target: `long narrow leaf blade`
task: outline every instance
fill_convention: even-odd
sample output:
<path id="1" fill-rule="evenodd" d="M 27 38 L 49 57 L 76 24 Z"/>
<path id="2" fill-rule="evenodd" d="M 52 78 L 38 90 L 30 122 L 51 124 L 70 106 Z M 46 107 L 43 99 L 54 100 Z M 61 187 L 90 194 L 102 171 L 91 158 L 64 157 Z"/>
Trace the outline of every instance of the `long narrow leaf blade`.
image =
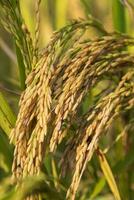
<path id="1" fill-rule="evenodd" d="M 0 107 L 0 126 L 7 135 L 9 135 L 12 128 L 10 123 L 1 109 Z"/>
<path id="2" fill-rule="evenodd" d="M 90 197 L 91 200 L 95 198 L 103 189 L 105 185 L 106 182 L 104 177 L 102 177 L 97 183 L 95 186 L 93 191 Z"/>
<path id="3" fill-rule="evenodd" d="M 115 180 L 111 169 L 105 156 L 103 152 L 99 149 L 99 154 L 98 154 L 100 165 L 106 179 L 113 194 L 116 200 L 121 200 L 121 199 L 117 185 Z"/>
<path id="4" fill-rule="evenodd" d="M 16 116 L 15 115 L 8 104 L 1 92 L 0 93 L 0 126 L 4 131 L 7 135 L 9 135 L 11 130 L 14 126 L 16 120 Z"/>

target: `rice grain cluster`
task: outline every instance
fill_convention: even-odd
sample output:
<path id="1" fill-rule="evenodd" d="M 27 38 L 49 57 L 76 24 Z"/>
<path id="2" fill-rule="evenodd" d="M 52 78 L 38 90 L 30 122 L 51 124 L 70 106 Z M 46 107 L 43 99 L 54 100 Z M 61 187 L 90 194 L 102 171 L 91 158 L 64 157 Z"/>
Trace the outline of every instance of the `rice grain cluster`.
<path id="1" fill-rule="evenodd" d="M 61 160 L 63 174 L 66 173 L 68 166 L 73 170 L 72 181 L 68 190 L 66 198 L 74 200 L 81 178 L 87 164 L 91 159 L 98 145 L 100 137 L 108 131 L 113 121 L 123 112 L 134 108 L 134 56 L 126 51 L 126 47 L 134 44 L 134 39 L 118 33 L 107 33 L 99 27 L 103 33 L 103 36 L 92 40 L 84 35 L 90 26 L 96 26 L 96 24 L 88 21 L 79 20 L 73 22 L 59 31 L 55 32 L 49 44 L 39 55 L 39 60 L 27 77 L 25 91 L 22 93 L 19 105 L 20 107 L 15 128 L 12 130 L 10 140 L 15 142 L 14 159 L 12 169 L 13 177 L 20 179 L 29 175 L 35 175 L 40 173 L 46 150 L 54 152 L 65 137 L 68 141 Z M 91 90 L 101 81 L 107 80 L 112 84 L 116 78 L 116 83 L 112 85 L 111 90 L 108 86 L 105 90 L 99 97 L 91 108 L 87 112 L 80 116 L 79 111 L 84 99 Z M 70 135 L 70 131 L 71 127 L 74 122 L 77 126 L 74 134 Z M 35 195 L 26 198 L 36 200 L 41 197 Z"/>

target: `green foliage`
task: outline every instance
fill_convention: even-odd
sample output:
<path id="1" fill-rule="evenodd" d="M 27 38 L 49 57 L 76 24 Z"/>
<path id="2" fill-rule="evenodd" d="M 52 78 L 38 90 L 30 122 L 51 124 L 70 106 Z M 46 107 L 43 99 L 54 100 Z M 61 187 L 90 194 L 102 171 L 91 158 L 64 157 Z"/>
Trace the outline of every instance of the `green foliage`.
<path id="1" fill-rule="evenodd" d="M 15 115 L 8 104 L 1 92 L 0 93 L 0 125 L 3 130 L 4 130 L 7 135 L 9 135 L 11 131 L 11 130 L 14 126 L 15 125 L 16 117 Z"/>
<path id="2" fill-rule="evenodd" d="M 0 0 L 1 16 L 1 22 L 3 25 L 5 29 L 6 29 L 13 35 L 15 44 L 16 46 L 16 51 L 18 62 L 20 72 L 20 76 L 21 86 L 23 90 L 25 86 L 25 75 L 29 73 L 31 71 L 33 63 L 33 43 L 29 32 L 22 17 L 20 7 L 20 2 L 15 0 L 13 1 L 11 0 L 7 1 L 2 0 L 1 2 Z"/>
<path id="3" fill-rule="evenodd" d="M 120 32 L 125 33 L 126 31 L 126 22 L 125 13 L 125 9 L 123 5 L 124 4 L 120 2 L 122 1 L 113 0 L 113 6 L 112 4 L 113 8 L 113 21 L 115 28 L 115 30 Z"/>

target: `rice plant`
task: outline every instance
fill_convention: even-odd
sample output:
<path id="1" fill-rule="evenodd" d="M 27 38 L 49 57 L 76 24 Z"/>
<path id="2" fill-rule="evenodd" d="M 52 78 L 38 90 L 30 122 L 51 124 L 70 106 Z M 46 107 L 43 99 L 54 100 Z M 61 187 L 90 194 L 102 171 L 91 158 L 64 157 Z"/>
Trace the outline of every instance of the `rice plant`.
<path id="1" fill-rule="evenodd" d="M 3 199 L 7 198 L 5 194 L 10 186 L 10 191 L 8 199 L 25 199 L 29 200 L 54 199 L 93 199 L 96 195 L 92 192 L 89 198 L 88 188 L 91 185 L 86 186 L 85 197 L 79 190 L 80 184 L 85 172 L 95 156 L 98 158 L 97 166 L 100 166 L 111 191 L 115 199 L 119 200 L 132 198 L 132 195 L 127 198 L 121 193 L 119 187 L 109 164 L 105 156 L 122 138 L 129 137 L 129 133 L 133 132 L 134 85 L 134 54 L 127 49 L 134 46 L 134 38 L 125 33 L 125 24 L 119 23 L 114 25 L 117 31 L 111 32 L 107 31 L 97 19 L 88 15 L 88 19 L 71 20 L 67 25 L 54 32 L 50 41 L 42 51 L 39 47 L 40 28 L 40 13 L 39 8 L 41 1 L 37 0 L 35 5 L 36 21 L 35 34 L 33 38 L 22 16 L 20 4 L 19 0 L 1 0 L 0 4 L 1 12 L 1 24 L 12 34 L 15 45 L 20 75 L 21 88 L 23 89 L 19 102 L 19 110 L 17 120 L 2 94 L 0 97 L 0 126 L 9 136 L 10 143 L 14 145 L 14 150 L 12 166 L 12 177 L 3 182 Z M 51 160 L 52 173 L 47 176 L 44 169 L 47 164 L 47 157 Z M 92 39 L 89 35 L 92 26 L 100 35 Z M 121 11 L 119 15 L 124 16 L 124 5 L 120 1 L 116 1 L 122 6 L 122 12 L 118 6 L 115 7 Z M 112 131 L 117 133 L 114 140 L 109 142 L 108 139 Z M 53 187 L 52 197 L 49 191 L 51 187 Z M 65 185 L 63 177 L 68 178 Z M 54 158 L 59 154 L 57 161 L 56 163 Z M 105 149 L 102 144 L 106 140 Z M 84 184 L 89 177 L 84 178 Z M 119 122 L 121 128 L 119 128 L 117 122 Z M 84 5 L 87 5 L 85 0 Z M 44 185 L 43 190 L 41 185 Z M 115 131 L 117 127 L 118 131 Z"/>

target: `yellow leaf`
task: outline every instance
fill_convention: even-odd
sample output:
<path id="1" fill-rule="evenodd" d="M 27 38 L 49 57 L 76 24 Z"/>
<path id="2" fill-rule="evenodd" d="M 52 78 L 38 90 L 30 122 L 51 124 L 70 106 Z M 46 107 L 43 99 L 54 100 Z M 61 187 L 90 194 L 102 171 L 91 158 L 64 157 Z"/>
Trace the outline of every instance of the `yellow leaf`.
<path id="1" fill-rule="evenodd" d="M 112 192 L 116 200 L 121 200 L 121 199 L 117 185 L 111 169 L 105 156 L 103 152 L 99 149 L 98 148 L 98 153 L 99 151 L 98 155 L 100 163 L 101 168 L 107 181 Z"/>

